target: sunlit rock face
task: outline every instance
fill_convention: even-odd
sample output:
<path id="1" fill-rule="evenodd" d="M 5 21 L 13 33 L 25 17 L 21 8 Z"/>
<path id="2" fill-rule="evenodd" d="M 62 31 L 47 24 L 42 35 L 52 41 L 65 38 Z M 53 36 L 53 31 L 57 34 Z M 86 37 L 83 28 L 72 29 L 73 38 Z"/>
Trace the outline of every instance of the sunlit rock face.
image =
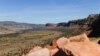
<path id="1" fill-rule="evenodd" d="M 30 52 L 25 56 L 50 56 L 50 53 L 48 48 L 44 48 L 31 52 Z"/>
<path id="2" fill-rule="evenodd" d="M 52 42 L 52 46 L 51 44 L 49 48 L 34 47 L 31 51 L 30 49 L 30 52 L 25 55 L 28 56 L 100 56 L 100 45 L 96 43 L 92 42 L 87 38 L 86 34 L 83 34 L 75 36 L 68 38 L 62 37 L 57 40 Z"/>
<path id="3" fill-rule="evenodd" d="M 73 42 L 69 43 L 65 45 L 63 49 L 65 53 L 66 52 L 66 54 L 71 54 L 66 51 L 69 51 L 74 55 L 72 56 L 100 56 L 100 46 L 99 45 L 92 42 L 88 42 L 84 41 L 86 42 L 77 42 L 79 43 Z"/>

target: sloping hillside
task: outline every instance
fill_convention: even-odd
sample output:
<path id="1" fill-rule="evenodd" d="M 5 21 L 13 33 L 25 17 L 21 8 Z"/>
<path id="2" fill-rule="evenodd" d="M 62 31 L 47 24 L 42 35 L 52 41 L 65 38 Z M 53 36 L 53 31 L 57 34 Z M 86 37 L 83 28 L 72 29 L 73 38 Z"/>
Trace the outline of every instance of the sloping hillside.
<path id="1" fill-rule="evenodd" d="M 0 24 L 0 34 L 12 33 L 17 31 L 30 29 L 39 28 L 43 27 L 43 25 L 34 24 L 22 23 L 15 22 L 11 21 L 1 21 Z"/>

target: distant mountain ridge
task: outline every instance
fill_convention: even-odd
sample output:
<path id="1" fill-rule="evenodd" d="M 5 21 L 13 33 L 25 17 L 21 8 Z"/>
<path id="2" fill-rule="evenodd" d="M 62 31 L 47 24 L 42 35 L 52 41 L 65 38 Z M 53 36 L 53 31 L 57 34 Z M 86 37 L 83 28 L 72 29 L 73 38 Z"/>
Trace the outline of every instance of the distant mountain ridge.
<path id="1" fill-rule="evenodd" d="M 26 23 L 22 23 L 11 21 L 0 21 L 0 34 L 12 33 L 16 31 L 25 30 L 29 29 L 40 28 L 44 26 L 41 24 L 42 25 L 38 24 L 32 24 Z"/>
<path id="2" fill-rule="evenodd" d="M 50 23 L 45 25 L 48 27 L 54 27 L 54 26 L 57 27 L 76 27 L 74 26 L 79 27 L 81 26 L 86 28 L 91 26 L 94 21 L 97 20 L 100 14 L 90 14 L 87 18 L 75 20 L 71 20 L 67 22 L 63 22 L 56 24 Z M 56 25 L 57 26 L 55 26 L 55 25 Z"/>
<path id="3" fill-rule="evenodd" d="M 59 27 L 57 28 L 61 27 L 65 27 L 73 29 L 77 30 L 75 31 L 92 31 L 90 32 L 89 32 L 89 36 L 92 37 L 100 37 L 100 14 L 91 14 L 86 18 L 76 20 L 72 20 L 68 22 L 63 22 L 56 24 L 57 25 L 55 26 L 55 24 L 54 25 L 52 24 L 46 24 L 46 27 L 55 27 Z"/>

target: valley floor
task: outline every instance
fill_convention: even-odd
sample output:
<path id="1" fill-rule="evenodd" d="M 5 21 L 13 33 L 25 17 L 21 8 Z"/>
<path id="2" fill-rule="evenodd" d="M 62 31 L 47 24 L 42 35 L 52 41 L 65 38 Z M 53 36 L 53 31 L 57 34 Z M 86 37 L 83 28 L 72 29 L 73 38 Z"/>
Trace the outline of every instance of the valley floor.
<path id="1" fill-rule="evenodd" d="M 60 36 L 61 33 L 56 31 L 28 31 L 30 32 L 25 32 L 17 35 L 15 36 L 11 36 L 1 37 L 0 40 L 0 56 L 20 56 L 24 53 L 27 53 L 29 49 L 33 47 L 34 46 L 39 45 L 43 46 L 50 43 L 52 39 L 54 39 Z"/>

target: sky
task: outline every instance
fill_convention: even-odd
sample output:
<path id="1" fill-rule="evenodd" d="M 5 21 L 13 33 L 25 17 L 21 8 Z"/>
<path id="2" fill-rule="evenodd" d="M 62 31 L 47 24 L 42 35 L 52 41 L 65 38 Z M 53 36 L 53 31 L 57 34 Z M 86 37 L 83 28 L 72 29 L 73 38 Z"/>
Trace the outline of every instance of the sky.
<path id="1" fill-rule="evenodd" d="M 90 14 L 96 14 L 100 13 L 100 0 L 0 0 L 0 21 L 13 21 L 27 23 L 43 24 L 48 23 L 53 23 L 66 22 L 70 20 L 73 20 L 85 18 Z"/>

